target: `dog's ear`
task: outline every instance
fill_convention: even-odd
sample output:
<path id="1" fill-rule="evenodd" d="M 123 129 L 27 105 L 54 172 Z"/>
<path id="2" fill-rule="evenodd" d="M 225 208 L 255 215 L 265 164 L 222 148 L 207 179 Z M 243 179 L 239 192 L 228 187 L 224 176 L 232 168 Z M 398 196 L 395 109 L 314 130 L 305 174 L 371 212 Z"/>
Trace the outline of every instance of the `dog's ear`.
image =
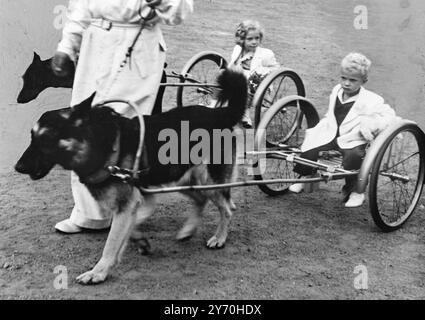
<path id="1" fill-rule="evenodd" d="M 80 103 L 71 107 L 72 111 L 72 117 L 75 118 L 79 119 L 84 120 L 88 119 L 89 115 L 92 105 L 93 100 L 96 94 L 96 92 L 94 92 L 91 96 Z"/>
<path id="2" fill-rule="evenodd" d="M 33 60 L 33 62 L 40 61 L 41 61 L 41 59 L 39 55 L 34 51 Z"/>

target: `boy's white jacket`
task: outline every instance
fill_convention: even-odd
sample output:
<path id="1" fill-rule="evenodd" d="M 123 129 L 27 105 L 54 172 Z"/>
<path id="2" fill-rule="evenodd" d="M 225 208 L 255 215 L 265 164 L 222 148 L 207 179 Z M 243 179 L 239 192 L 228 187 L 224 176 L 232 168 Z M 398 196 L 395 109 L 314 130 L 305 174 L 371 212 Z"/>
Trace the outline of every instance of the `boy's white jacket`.
<path id="1" fill-rule="evenodd" d="M 361 132 L 361 127 L 369 129 L 375 136 L 392 122 L 396 119 L 394 110 L 388 105 L 384 103 L 384 99 L 380 96 L 362 87 L 361 87 L 358 98 L 341 124 L 339 129 L 341 134 L 337 139 L 337 143 L 340 148 L 346 149 L 350 149 L 368 142 Z M 338 91 L 341 90 L 341 84 L 334 87 L 330 96 L 329 108 L 323 119 L 314 127 L 306 130 L 305 138 L 301 148 L 303 152 L 326 144 L 332 141 L 337 134 L 337 124 L 334 111 Z"/>
<path id="2" fill-rule="evenodd" d="M 257 47 L 251 63 L 250 69 L 250 73 L 255 71 L 260 74 L 267 73 L 272 68 L 279 67 L 279 63 L 277 62 L 274 54 L 272 50 L 265 48 Z M 240 45 L 236 45 L 233 50 L 229 64 L 229 65 L 233 65 L 236 61 L 240 55 L 242 51 L 242 47 Z"/>

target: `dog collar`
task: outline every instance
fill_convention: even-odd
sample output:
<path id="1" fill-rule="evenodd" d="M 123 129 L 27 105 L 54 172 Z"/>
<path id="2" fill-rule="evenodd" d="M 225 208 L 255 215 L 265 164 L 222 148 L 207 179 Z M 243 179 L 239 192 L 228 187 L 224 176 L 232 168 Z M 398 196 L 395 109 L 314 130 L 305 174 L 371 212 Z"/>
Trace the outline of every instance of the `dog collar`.
<path id="1" fill-rule="evenodd" d="M 106 161 L 102 168 L 84 178 L 80 178 L 80 181 L 85 184 L 98 184 L 103 182 L 111 176 L 111 172 L 108 168 L 111 166 L 116 166 L 118 162 L 120 153 L 120 130 L 118 130 L 112 149 L 112 152 Z"/>

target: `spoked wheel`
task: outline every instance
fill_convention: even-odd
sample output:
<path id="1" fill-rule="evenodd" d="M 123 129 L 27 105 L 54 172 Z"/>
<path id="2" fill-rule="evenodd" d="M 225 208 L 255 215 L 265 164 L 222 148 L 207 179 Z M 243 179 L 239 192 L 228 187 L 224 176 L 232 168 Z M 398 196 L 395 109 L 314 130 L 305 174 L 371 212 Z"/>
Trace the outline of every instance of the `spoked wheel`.
<path id="1" fill-rule="evenodd" d="M 192 57 L 183 68 L 181 74 L 184 78 L 179 79 L 181 83 L 190 83 L 211 84 L 216 83 L 217 76 L 222 69 L 226 68 L 227 64 L 226 60 L 218 53 L 211 51 L 203 51 Z M 185 87 L 183 86 L 178 88 L 177 93 L 177 107 L 200 104 L 205 106 L 210 105 L 215 90 L 219 90 L 217 88 L 205 87 Z"/>
<path id="2" fill-rule="evenodd" d="M 424 182 L 425 140 L 422 130 L 415 124 L 411 123 L 402 126 L 396 130 L 386 139 L 378 153 L 372 168 L 369 189 L 370 209 L 375 224 L 385 232 L 393 231 L 398 229 L 406 222 L 413 212 L 420 198 Z"/>
<path id="3" fill-rule="evenodd" d="M 260 159 L 254 164 L 255 180 L 282 179 L 297 179 L 299 175 L 293 172 L 294 166 L 294 162 L 287 161 L 277 154 L 268 153 L 271 151 L 282 151 L 299 155 L 299 149 L 304 139 L 304 134 L 306 129 L 315 126 L 319 120 L 317 112 L 312 104 L 303 97 L 295 96 L 290 96 L 279 100 L 265 113 L 257 128 L 255 136 L 255 151 L 266 151 L 266 155 L 258 158 Z M 280 195 L 286 193 L 291 183 L 277 183 L 275 184 L 259 185 L 260 189 L 267 194 L 273 196 Z"/>
<path id="4" fill-rule="evenodd" d="M 254 119 L 255 127 L 256 129 L 263 114 L 277 101 L 282 98 L 287 96 L 294 95 L 305 97 L 305 89 L 302 80 L 296 72 L 289 69 L 282 68 L 273 72 L 263 79 L 261 83 L 257 89 L 253 98 L 253 102 L 252 104 L 255 109 L 255 114 Z M 294 122 L 295 118 L 293 118 Z"/>

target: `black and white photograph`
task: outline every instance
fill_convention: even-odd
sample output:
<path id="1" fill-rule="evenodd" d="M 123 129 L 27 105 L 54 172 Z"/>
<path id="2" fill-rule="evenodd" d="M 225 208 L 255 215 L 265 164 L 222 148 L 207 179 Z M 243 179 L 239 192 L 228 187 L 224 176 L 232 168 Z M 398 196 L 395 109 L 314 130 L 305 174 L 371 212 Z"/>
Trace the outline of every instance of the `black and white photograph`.
<path id="1" fill-rule="evenodd" d="M 421 0 L 241 0 L 0 0 L 0 300 L 131 300 L 168 302 L 154 311 L 165 319 L 211 316 L 265 316 L 265 301 L 303 300 L 425 300 L 425 20 L 425 2 Z"/>

